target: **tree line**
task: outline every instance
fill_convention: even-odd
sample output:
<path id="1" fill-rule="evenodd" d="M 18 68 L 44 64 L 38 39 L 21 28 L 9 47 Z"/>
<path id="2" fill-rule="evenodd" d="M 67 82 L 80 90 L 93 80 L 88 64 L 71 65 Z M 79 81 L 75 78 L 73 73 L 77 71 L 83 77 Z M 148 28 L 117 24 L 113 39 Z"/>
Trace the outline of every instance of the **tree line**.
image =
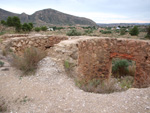
<path id="1" fill-rule="evenodd" d="M 21 24 L 20 18 L 16 16 L 11 17 L 9 16 L 5 22 L 5 20 L 1 20 L 1 24 L 9 27 L 15 27 L 15 30 L 18 32 L 23 31 L 27 32 L 32 30 L 33 28 L 33 23 L 27 23 Z"/>

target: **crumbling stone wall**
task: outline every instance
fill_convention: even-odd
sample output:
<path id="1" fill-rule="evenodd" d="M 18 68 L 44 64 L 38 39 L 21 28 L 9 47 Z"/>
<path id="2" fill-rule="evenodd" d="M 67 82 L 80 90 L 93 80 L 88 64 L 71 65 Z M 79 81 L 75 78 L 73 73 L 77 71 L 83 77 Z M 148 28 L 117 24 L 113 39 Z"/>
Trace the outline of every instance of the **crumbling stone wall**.
<path id="1" fill-rule="evenodd" d="M 111 70 L 112 58 L 116 58 L 117 57 L 126 59 L 130 59 L 136 61 L 136 72 L 134 78 L 134 86 L 137 87 L 148 87 L 146 86 L 150 85 L 150 41 L 134 40 L 130 39 L 123 39 L 105 38 L 91 38 L 87 39 L 86 39 L 79 42 L 78 47 L 78 67 L 79 77 L 89 79 L 94 78 L 98 78 L 109 79 L 111 75 Z"/>
<path id="2" fill-rule="evenodd" d="M 7 40 L 3 42 L 4 46 L 2 47 L 4 48 L 8 47 L 16 53 L 22 53 L 25 49 L 26 48 L 31 47 L 31 46 L 39 48 L 43 50 L 47 50 L 46 49 L 54 46 L 54 44 L 56 44 L 63 40 L 67 40 L 68 38 L 69 37 L 61 36 L 47 36 L 43 35 L 37 36 L 26 35 L 25 37 L 23 34 L 23 37 L 19 36 L 8 38 Z"/>

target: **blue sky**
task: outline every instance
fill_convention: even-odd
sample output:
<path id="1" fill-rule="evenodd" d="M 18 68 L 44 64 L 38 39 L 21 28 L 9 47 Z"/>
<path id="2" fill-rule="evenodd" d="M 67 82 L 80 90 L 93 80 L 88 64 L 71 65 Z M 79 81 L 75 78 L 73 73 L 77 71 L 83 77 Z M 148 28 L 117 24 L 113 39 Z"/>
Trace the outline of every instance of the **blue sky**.
<path id="1" fill-rule="evenodd" d="M 0 8 L 16 13 L 20 13 L 24 12 L 28 14 L 31 14 L 38 10 L 40 10 L 50 8 L 69 14 L 77 16 L 89 18 L 93 20 L 97 23 L 150 23 L 150 0 L 0 0 Z"/>

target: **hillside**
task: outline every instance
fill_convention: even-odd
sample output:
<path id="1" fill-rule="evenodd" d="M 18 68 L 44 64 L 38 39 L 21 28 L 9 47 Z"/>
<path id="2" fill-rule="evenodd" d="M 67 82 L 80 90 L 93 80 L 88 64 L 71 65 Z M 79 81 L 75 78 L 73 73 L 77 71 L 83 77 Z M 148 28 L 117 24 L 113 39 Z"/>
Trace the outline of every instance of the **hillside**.
<path id="1" fill-rule="evenodd" d="M 28 22 L 32 22 L 33 23 L 37 26 L 44 25 L 86 25 L 95 26 L 96 24 L 95 22 L 89 19 L 81 17 L 74 16 L 67 14 L 51 9 L 46 9 L 38 11 L 37 11 L 31 15 L 25 14 L 27 13 L 18 14 L 14 13 L 1 9 L 0 10 L 0 20 L 6 20 L 8 16 L 18 16 L 21 20 L 22 23 Z"/>

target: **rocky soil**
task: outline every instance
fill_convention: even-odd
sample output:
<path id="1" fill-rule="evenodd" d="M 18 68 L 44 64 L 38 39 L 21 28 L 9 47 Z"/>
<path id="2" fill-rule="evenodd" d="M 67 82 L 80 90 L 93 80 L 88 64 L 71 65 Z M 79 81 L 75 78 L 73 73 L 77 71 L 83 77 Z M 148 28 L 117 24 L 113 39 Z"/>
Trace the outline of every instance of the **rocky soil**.
<path id="1" fill-rule="evenodd" d="M 4 58 L 0 57 L 5 63 L 4 67 L 0 67 L 0 105 L 3 109 L 3 112 L 20 113 L 150 113 L 150 87 L 148 88 L 138 89 L 132 88 L 124 92 L 118 92 L 110 94 L 97 94 L 85 92 L 76 87 L 74 83 L 73 79 L 67 76 L 62 67 L 55 62 L 52 58 L 48 57 L 44 58 L 39 64 L 38 69 L 35 75 L 21 77 L 22 73 L 9 65 L 8 61 Z"/>

